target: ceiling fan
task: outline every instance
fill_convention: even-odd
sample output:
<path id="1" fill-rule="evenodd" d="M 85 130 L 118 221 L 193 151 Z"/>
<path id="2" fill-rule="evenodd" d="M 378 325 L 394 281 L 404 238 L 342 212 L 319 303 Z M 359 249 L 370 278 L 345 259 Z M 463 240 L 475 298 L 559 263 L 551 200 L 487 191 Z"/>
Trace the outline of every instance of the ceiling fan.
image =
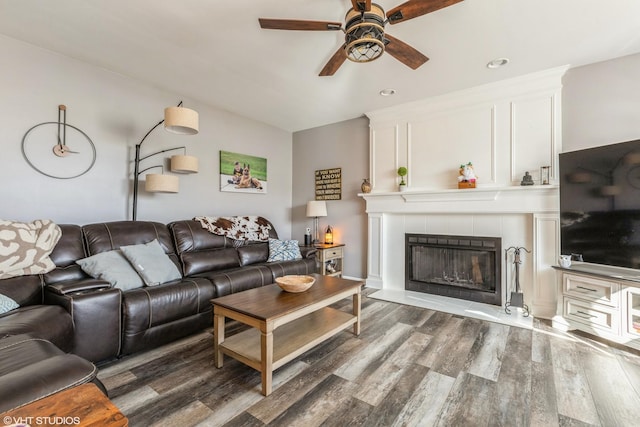
<path id="1" fill-rule="evenodd" d="M 391 35 L 385 33 L 384 28 L 387 23 L 395 24 L 424 15 L 455 4 L 464 0 L 410 0 L 390 10 L 386 14 L 382 7 L 368 0 L 351 0 L 352 6 L 346 14 L 344 29 L 341 22 L 258 18 L 262 29 L 316 31 L 335 31 L 342 30 L 345 34 L 345 42 L 334 54 L 320 72 L 319 76 L 332 76 L 347 59 L 356 62 L 370 62 L 380 57 L 385 51 L 404 64 L 415 70 L 430 59 L 412 47 Z"/>

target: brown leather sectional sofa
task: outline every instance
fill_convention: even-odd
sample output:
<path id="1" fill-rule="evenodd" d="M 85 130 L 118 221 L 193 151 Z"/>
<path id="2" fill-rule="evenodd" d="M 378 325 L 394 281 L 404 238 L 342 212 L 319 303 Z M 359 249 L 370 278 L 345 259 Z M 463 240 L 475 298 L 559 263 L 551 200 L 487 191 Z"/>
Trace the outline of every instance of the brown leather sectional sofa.
<path id="1" fill-rule="evenodd" d="M 220 296 L 274 283 L 276 278 L 288 274 L 308 274 L 317 272 L 315 248 L 301 247 L 302 259 L 268 263 L 269 247 L 267 242 L 247 242 L 239 247 L 232 239 L 207 232 L 197 221 L 183 220 L 166 224 L 142 221 L 122 221 L 80 225 L 61 225 L 62 235 L 51 256 L 57 268 L 44 275 L 24 276 L 0 280 L 0 292 L 20 303 L 20 308 L 0 315 L 0 396 L 13 395 L 11 402 L 3 403 L 0 398 L 0 412 L 25 404 L 64 388 L 59 381 L 47 381 L 50 371 L 62 370 L 77 371 L 68 386 L 76 385 L 81 380 L 99 382 L 95 377 L 95 366 L 91 363 L 79 368 L 79 361 L 100 363 L 139 351 L 155 347 L 192 334 L 212 325 L 211 299 Z M 156 240 L 182 274 L 183 278 L 155 286 L 146 286 L 123 291 L 100 279 L 95 279 L 85 274 L 76 261 L 103 252 L 118 249 L 122 246 L 143 244 Z M 29 351 L 35 345 L 46 346 L 33 360 L 17 361 L 19 355 Z M 24 387 L 34 381 L 40 381 L 40 387 Z M 272 226 L 269 237 L 277 239 L 277 233 Z"/>

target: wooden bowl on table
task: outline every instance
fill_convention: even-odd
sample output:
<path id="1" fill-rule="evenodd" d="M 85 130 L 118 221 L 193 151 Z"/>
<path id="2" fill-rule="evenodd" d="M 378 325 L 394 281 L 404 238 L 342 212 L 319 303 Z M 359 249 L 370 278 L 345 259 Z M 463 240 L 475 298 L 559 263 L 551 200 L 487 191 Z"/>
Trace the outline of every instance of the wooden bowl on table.
<path id="1" fill-rule="evenodd" d="M 280 286 L 281 289 L 287 292 L 298 293 L 303 292 L 309 289 L 315 282 L 315 278 L 311 276 L 305 275 L 287 275 L 275 279 L 276 283 Z"/>

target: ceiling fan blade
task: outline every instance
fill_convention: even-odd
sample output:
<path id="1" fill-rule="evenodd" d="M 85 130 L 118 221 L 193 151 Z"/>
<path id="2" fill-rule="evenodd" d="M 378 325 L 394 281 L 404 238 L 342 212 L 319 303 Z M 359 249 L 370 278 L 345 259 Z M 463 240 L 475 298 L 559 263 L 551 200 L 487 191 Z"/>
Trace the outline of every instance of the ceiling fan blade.
<path id="1" fill-rule="evenodd" d="M 344 43 L 334 54 L 327 63 L 321 71 L 319 76 L 332 76 L 346 60 L 347 58 L 346 54 L 344 50 L 346 45 Z"/>
<path id="2" fill-rule="evenodd" d="M 273 19 L 259 18 L 259 21 L 261 28 L 266 29 L 289 30 L 316 31 L 329 31 L 340 30 L 342 26 L 341 22 L 319 21 L 296 20 L 282 19 Z"/>
<path id="3" fill-rule="evenodd" d="M 358 11 L 370 11 L 371 9 L 371 0 L 351 0 L 353 10 Z"/>
<path id="4" fill-rule="evenodd" d="M 389 42 L 385 47 L 385 52 L 388 53 L 401 62 L 411 68 L 415 70 L 430 59 L 412 47 L 398 39 L 390 35 L 385 33 L 385 37 Z"/>
<path id="5" fill-rule="evenodd" d="M 392 9 L 387 12 L 387 18 L 390 24 L 394 24 L 418 17 L 441 9 L 463 1 L 464 0 L 410 0 Z"/>

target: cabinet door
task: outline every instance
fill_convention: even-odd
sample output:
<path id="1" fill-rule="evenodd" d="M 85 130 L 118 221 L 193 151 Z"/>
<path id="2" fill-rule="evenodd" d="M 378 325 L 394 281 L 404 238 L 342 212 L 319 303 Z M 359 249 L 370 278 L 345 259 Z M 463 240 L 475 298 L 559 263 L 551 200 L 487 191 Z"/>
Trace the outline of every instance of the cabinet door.
<path id="1" fill-rule="evenodd" d="M 626 302 L 626 312 L 624 330 L 625 335 L 632 338 L 640 339 L 640 288 L 630 287 L 626 287 L 624 291 Z"/>

